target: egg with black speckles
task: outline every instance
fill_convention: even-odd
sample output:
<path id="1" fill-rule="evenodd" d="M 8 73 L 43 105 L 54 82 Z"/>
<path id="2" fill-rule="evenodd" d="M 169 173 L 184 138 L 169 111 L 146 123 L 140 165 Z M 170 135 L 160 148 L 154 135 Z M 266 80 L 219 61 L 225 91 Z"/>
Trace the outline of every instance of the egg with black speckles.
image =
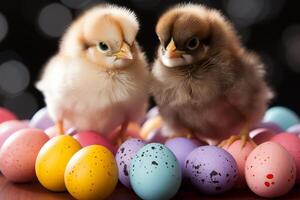
<path id="1" fill-rule="evenodd" d="M 189 178 L 193 185 L 197 187 L 201 192 L 208 194 L 219 194 L 229 190 L 234 186 L 238 177 L 238 170 L 236 162 L 230 153 L 223 149 L 212 145 L 208 145 L 199 147 L 192 151 L 187 157 L 185 163 L 186 172 Z"/>
<path id="2" fill-rule="evenodd" d="M 132 188 L 139 197 L 143 199 L 148 200 L 165 199 L 163 200 L 171 199 L 177 192 L 181 184 L 181 170 L 177 160 L 174 154 L 164 145 L 157 143 L 150 143 L 141 148 L 135 156 L 132 161 L 130 167 L 130 183 Z"/>
<path id="3" fill-rule="evenodd" d="M 256 147 L 250 154 L 247 159 L 245 167 L 245 175 L 246 181 L 249 187 L 253 192 L 262 197 L 266 197 L 271 198 L 278 197 L 288 193 L 291 190 L 295 183 L 296 175 L 296 166 L 294 161 L 292 157 L 284 147 L 277 143 L 273 142 L 265 142 Z"/>
<path id="4" fill-rule="evenodd" d="M 118 180 L 118 171 L 116 162 L 113 155 L 106 147 L 99 145 L 91 145 L 83 148 L 74 155 L 69 162 L 67 166 L 65 171 L 64 178 L 67 189 L 72 196 L 79 200 L 100 199 L 106 199 L 114 190 L 117 184 Z"/>
<path id="5" fill-rule="evenodd" d="M 129 169 L 132 158 L 136 155 L 139 150 L 146 145 L 146 144 L 147 143 L 142 140 L 134 138 L 133 138 L 125 141 L 119 148 L 116 154 L 116 159 L 118 167 L 119 173 L 119 179 L 122 184 L 130 188 L 129 173 Z"/>

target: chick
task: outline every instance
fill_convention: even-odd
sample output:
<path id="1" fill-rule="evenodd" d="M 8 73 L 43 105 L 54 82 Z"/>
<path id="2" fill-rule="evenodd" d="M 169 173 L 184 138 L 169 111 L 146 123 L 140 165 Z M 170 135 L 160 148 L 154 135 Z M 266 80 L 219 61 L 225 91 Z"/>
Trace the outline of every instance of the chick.
<path id="1" fill-rule="evenodd" d="M 150 72 L 147 68 L 147 62 L 144 55 L 135 39 L 139 29 L 139 24 L 134 13 L 126 8 L 109 5 L 100 5 L 87 11 L 72 24 L 66 32 L 62 39 L 58 53 L 46 64 L 41 78 L 36 85 L 39 90 L 43 93 L 50 115 L 57 124 L 60 134 L 64 131 L 64 124 L 77 128 L 79 130 L 88 130 L 97 131 L 103 134 L 110 133 L 122 124 L 121 132 L 125 130 L 129 121 L 137 121 L 144 116 L 147 106 L 148 97 L 149 93 L 147 89 Z"/>
<path id="2" fill-rule="evenodd" d="M 211 144 L 215 144 L 232 135 L 242 132 L 242 139 L 245 140 L 250 125 L 257 123 L 262 117 L 272 96 L 271 91 L 264 80 L 265 72 L 264 65 L 256 55 L 247 51 L 242 45 L 232 25 L 216 10 L 194 4 L 182 4 L 171 8 L 160 17 L 156 27 L 156 32 L 160 41 L 156 59 L 153 65 L 152 72 L 154 78 L 152 91 L 162 117 L 165 122 L 171 130 L 170 136 L 179 133 L 189 133 Z M 239 138 L 235 136 L 229 139 L 228 144 Z"/>

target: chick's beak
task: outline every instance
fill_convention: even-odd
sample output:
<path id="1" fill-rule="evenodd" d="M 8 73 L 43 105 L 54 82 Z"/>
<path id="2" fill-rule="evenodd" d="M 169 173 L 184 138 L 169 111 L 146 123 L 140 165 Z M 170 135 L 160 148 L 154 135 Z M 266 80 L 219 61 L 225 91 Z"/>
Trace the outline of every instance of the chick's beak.
<path id="1" fill-rule="evenodd" d="M 181 57 L 184 53 L 184 51 L 181 51 L 177 50 L 175 43 L 173 39 L 173 37 L 167 46 L 166 49 L 166 56 L 169 58 L 177 58 Z"/>
<path id="2" fill-rule="evenodd" d="M 133 56 L 131 52 L 130 47 L 126 42 L 122 42 L 124 43 L 122 45 L 120 51 L 114 54 L 115 55 L 117 59 L 129 59 L 129 60 L 133 59 Z"/>

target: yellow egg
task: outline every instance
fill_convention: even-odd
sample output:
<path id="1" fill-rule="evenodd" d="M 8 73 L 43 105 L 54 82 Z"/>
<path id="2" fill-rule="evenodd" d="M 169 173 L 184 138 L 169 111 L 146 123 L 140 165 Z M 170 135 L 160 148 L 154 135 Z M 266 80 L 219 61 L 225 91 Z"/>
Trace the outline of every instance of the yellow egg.
<path id="1" fill-rule="evenodd" d="M 68 190 L 71 195 L 77 199 L 81 200 L 104 199 L 108 197 L 114 190 L 117 184 L 118 178 L 118 171 L 116 162 L 112 153 L 106 148 L 100 145 L 92 145 L 84 148 L 79 151 L 72 157 L 67 166 L 65 173 L 65 183 Z"/>
<path id="2" fill-rule="evenodd" d="M 44 187 L 52 191 L 62 191 L 66 190 L 64 182 L 64 174 L 67 164 L 71 158 L 75 153 L 81 149 L 80 144 L 73 137 L 65 135 L 61 135 L 53 138 L 46 143 L 41 149 L 37 157 L 35 165 L 36 174 L 39 181 Z"/>

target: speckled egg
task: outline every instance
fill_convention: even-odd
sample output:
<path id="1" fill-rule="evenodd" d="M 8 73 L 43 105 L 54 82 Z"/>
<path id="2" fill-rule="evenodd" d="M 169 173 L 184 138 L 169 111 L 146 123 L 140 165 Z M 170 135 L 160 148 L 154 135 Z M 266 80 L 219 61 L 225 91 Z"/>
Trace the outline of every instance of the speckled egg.
<path id="1" fill-rule="evenodd" d="M 185 177 L 185 160 L 188 154 L 198 147 L 198 146 L 195 141 L 192 140 L 187 138 L 181 137 L 177 137 L 172 139 L 167 140 L 167 141 L 165 144 L 174 154 L 176 157 L 178 161 L 182 171 L 182 173 Z"/>
<path id="2" fill-rule="evenodd" d="M 140 149 L 146 145 L 146 142 L 143 141 L 139 139 L 132 138 L 124 142 L 119 148 L 116 154 L 116 159 L 118 167 L 119 173 L 119 179 L 122 184 L 130 188 L 129 173 L 129 169 L 132 159 L 137 153 Z"/>
<path id="3" fill-rule="evenodd" d="M 277 107 L 273 107 L 267 110 L 263 119 L 263 122 L 271 122 L 275 123 L 280 126 L 283 130 L 287 130 L 290 127 L 296 124 L 300 123 L 300 120 L 296 113 L 286 107 L 276 106 Z"/>
<path id="4" fill-rule="evenodd" d="M 238 170 L 236 162 L 229 152 L 223 149 L 215 146 L 208 145 L 199 147 L 192 151 L 187 157 L 185 163 L 186 171 L 191 182 L 202 192 L 208 194 L 218 194 L 227 191 L 233 187 L 238 177 Z"/>
<path id="5" fill-rule="evenodd" d="M 15 120 L 10 120 L 12 121 L 7 121 L 0 124 L 0 148 L 7 138 L 14 134 L 17 131 L 26 128 L 30 127 L 29 126 L 28 122 L 26 122 Z"/>
<path id="6" fill-rule="evenodd" d="M 299 183 L 300 183 L 300 139 L 297 135 L 291 134 L 287 132 L 283 132 L 274 136 L 270 141 L 279 143 L 280 144 L 286 149 L 293 158 L 295 162 L 296 166 L 297 173 L 296 182 Z"/>
<path id="7" fill-rule="evenodd" d="M 292 157 L 284 147 L 277 143 L 273 142 L 266 142 L 256 147 L 250 154 L 247 159 L 245 169 L 245 173 L 246 181 L 249 187 L 253 192 L 262 197 L 266 197 L 270 198 L 277 197 L 281 196 L 289 192 L 292 188 L 295 182 L 296 176 L 296 170 L 295 163 Z"/>
<path id="8" fill-rule="evenodd" d="M 2 107 L 0 107 L 0 124 L 3 122 L 11 120 L 17 120 L 17 119 L 16 115 L 7 109 Z"/>
<path id="9" fill-rule="evenodd" d="M 43 145 L 50 139 L 42 130 L 30 128 L 26 128 L 18 131 L 6 140 L 1 149 L 0 154 L 0 163 L 1 171 L 6 178 L 11 181 L 16 182 L 25 182 L 32 181 L 35 177 L 35 161 L 38 154 Z"/>
<path id="10" fill-rule="evenodd" d="M 35 165 L 35 169 L 37 177 L 39 181 L 43 186 L 49 190 L 58 192 L 59 191 L 65 191 L 66 189 L 64 181 L 64 174 L 67 164 L 71 158 L 75 153 L 81 149 L 79 142 L 72 137 L 67 135 L 61 135 L 53 138 L 46 143 L 41 149 L 37 157 Z"/>
<path id="11" fill-rule="evenodd" d="M 157 143 L 150 143 L 139 150 L 139 151 L 133 159 L 130 166 L 130 182 L 131 186 L 137 195 L 141 198 L 147 200 L 165 199 L 164 200 L 170 199 L 176 194 L 181 184 L 181 172 L 180 167 L 176 158 L 174 154 L 165 146 L 161 144 Z"/>
<path id="12" fill-rule="evenodd" d="M 105 199 L 113 192 L 117 184 L 118 180 L 118 174 L 117 165 L 113 155 L 106 147 L 99 145 L 92 145 L 84 148 L 79 151 L 72 157 L 67 166 L 65 172 L 64 178 L 67 189 L 72 196 L 79 200 Z"/>
<path id="13" fill-rule="evenodd" d="M 245 175 L 245 165 L 247 158 L 251 152 L 255 147 L 255 144 L 252 143 L 248 141 L 243 147 L 242 145 L 244 144 L 240 141 L 242 140 L 237 140 L 229 146 L 222 147 L 231 154 L 234 158 L 237 164 L 239 174 L 238 177 L 236 184 L 237 187 L 241 188 L 246 186 Z"/>

